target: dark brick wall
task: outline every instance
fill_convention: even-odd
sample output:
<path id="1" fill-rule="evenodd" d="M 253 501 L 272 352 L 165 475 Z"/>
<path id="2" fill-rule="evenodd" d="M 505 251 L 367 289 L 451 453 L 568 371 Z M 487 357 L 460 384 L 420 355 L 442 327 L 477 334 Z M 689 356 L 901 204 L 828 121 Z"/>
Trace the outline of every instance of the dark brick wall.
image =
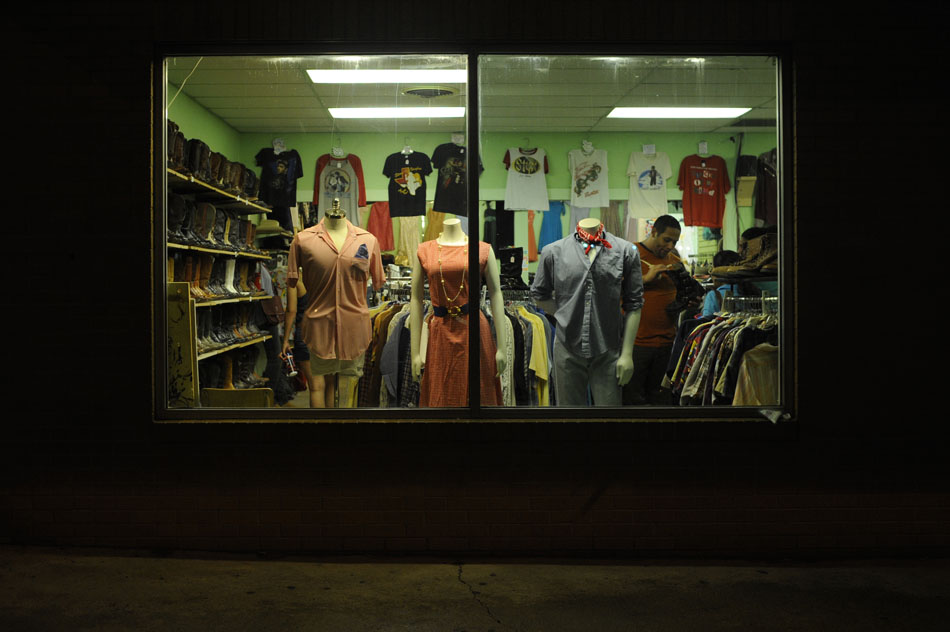
<path id="1" fill-rule="evenodd" d="M 211 550 L 733 556 L 945 555 L 950 535 L 946 467 L 936 434 L 944 423 L 939 385 L 938 338 L 942 237 L 930 191 L 947 126 L 936 104 L 941 81 L 936 13 L 890 9 L 869 14 L 858 5 L 770 2 L 623 2 L 603 14 L 556 5 L 506 2 L 444 3 L 406 12 L 394 3 L 230 2 L 33 2 L 6 27 L 7 183 L 7 407 L 0 456 L 0 542 Z M 794 53 L 800 418 L 794 426 L 559 424 L 153 426 L 150 421 L 149 253 L 150 65 L 154 42 L 406 41 L 703 42 L 715 45 L 754 40 L 786 43 Z"/>

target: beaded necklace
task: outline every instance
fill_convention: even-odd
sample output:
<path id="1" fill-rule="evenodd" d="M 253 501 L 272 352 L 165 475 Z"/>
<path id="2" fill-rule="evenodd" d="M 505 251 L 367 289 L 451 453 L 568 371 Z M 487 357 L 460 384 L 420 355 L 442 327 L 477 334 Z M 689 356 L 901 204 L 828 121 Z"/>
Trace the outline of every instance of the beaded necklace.
<path id="1" fill-rule="evenodd" d="M 448 304 L 446 307 L 447 311 L 450 316 L 457 317 L 461 315 L 461 307 L 454 303 L 459 297 L 464 289 L 467 276 L 468 254 L 467 237 L 464 252 L 464 259 L 465 263 L 462 275 L 459 289 L 454 298 L 450 298 L 446 292 L 444 275 L 442 265 L 442 245 L 437 238 L 436 243 L 438 247 L 438 261 L 441 285 L 443 294 Z"/>

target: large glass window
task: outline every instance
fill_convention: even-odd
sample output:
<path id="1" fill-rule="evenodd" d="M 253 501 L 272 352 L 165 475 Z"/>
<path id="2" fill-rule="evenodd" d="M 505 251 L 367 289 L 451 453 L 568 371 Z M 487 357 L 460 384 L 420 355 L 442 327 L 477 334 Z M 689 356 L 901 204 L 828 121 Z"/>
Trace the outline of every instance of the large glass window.
<path id="1" fill-rule="evenodd" d="M 779 178 L 777 61 L 771 57 L 568 56 L 487 55 L 479 59 L 479 133 L 486 170 L 479 184 L 487 237 L 504 256 L 502 280 L 509 337 L 504 340 L 514 364 L 508 406 L 760 406 L 780 404 L 778 272 Z"/>
<path id="2" fill-rule="evenodd" d="M 156 304 L 158 418 L 258 417 L 271 419 L 577 418 L 571 409 L 595 407 L 599 417 L 745 415 L 788 406 L 788 360 L 780 332 L 782 298 L 783 179 L 778 61 L 770 56 L 409 55 L 175 56 L 164 58 L 164 152 L 157 205 L 156 281 L 165 288 Z"/>

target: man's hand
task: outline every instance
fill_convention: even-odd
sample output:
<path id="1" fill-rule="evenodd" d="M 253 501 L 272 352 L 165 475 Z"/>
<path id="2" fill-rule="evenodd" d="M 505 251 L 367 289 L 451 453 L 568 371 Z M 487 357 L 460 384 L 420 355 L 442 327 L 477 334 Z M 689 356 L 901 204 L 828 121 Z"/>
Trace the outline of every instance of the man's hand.
<path id="1" fill-rule="evenodd" d="M 652 264 L 646 261 L 641 260 L 648 268 L 647 272 L 643 273 L 642 278 L 643 282 L 646 283 L 654 281 L 662 272 L 671 270 L 673 268 L 673 264 Z"/>

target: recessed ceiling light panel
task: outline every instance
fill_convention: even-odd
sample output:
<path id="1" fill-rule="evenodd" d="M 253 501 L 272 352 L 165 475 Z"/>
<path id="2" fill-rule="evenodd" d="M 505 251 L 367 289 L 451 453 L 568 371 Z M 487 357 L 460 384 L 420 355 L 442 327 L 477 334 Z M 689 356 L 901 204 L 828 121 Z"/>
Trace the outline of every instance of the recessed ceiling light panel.
<path id="1" fill-rule="evenodd" d="M 748 112 L 751 108 L 698 107 L 697 107 L 615 107 L 607 116 L 611 118 L 669 119 L 701 119 L 722 118 L 727 119 L 736 118 Z"/>
<path id="2" fill-rule="evenodd" d="M 353 69 L 349 70 L 335 69 L 324 70 L 316 69 L 310 69 L 306 71 L 313 83 L 352 84 L 433 83 L 466 83 L 468 75 L 467 69 L 418 69 Z"/>

